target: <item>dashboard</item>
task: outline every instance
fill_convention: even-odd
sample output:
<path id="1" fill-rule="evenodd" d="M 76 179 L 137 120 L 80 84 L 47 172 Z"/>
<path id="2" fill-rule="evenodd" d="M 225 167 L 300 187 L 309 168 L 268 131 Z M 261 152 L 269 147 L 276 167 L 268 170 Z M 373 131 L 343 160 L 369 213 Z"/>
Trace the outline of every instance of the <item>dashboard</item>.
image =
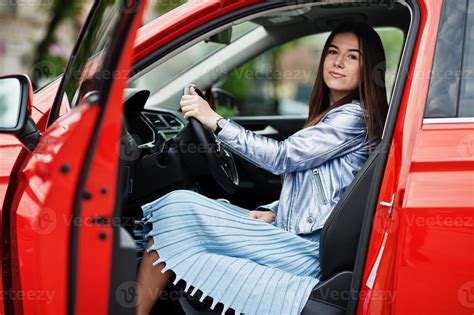
<path id="1" fill-rule="evenodd" d="M 177 113 L 167 109 L 153 110 L 144 109 L 144 106 L 150 94 L 148 90 L 126 89 L 125 94 L 125 127 L 128 132 L 134 139 L 139 149 L 147 151 L 148 150 L 152 151 L 156 150 L 167 141 L 173 138 L 185 127 L 185 123 Z"/>
<path id="2" fill-rule="evenodd" d="M 123 133 L 120 146 L 121 171 L 125 182 L 123 195 L 125 207 L 134 207 L 151 201 L 171 190 L 189 187 L 193 184 L 196 167 L 189 165 L 196 159 L 184 157 L 178 145 L 189 139 L 190 132 L 184 120 L 178 112 L 166 109 L 152 110 L 143 108 L 151 92 L 145 90 L 129 88 L 125 90 L 125 112 L 123 124 Z"/>

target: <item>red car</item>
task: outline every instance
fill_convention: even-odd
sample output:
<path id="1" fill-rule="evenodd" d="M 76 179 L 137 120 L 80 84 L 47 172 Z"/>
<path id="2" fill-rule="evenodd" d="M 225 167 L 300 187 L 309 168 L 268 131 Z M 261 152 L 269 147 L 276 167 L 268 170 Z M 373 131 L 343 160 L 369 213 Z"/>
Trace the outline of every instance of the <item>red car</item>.
<path id="1" fill-rule="evenodd" d="M 331 29 L 342 20 L 366 21 L 382 35 L 388 62 L 387 86 L 390 108 L 383 139 L 336 206 L 323 229 L 321 239 L 321 281 L 306 304 L 302 314 L 470 314 L 474 313 L 474 48 L 474 4 L 468 0 L 332 1 L 246 1 L 224 0 L 192 1 L 141 27 L 145 1 L 96 1 L 63 76 L 33 94 L 28 78 L 17 74 L 0 78 L 0 174 L 2 285 L 1 314 L 134 314 L 137 262 L 143 249 L 136 246 L 133 237 L 141 232 L 133 221 L 141 217 L 140 206 L 174 189 L 192 189 L 212 198 L 223 198 L 248 209 L 278 198 L 281 180 L 236 156 L 219 154 L 212 138 L 195 135 L 178 110 L 183 88 L 192 82 L 203 89 L 215 109 L 255 132 L 281 141 L 301 128 L 307 116 L 307 102 L 320 46 Z M 185 293 L 179 285 L 169 287 L 155 308 L 156 314 L 210 314 L 208 298 L 201 303 Z M 200 145 L 210 146 L 211 150 L 199 150 Z M 374 68 L 374 81 L 379 72 Z"/>

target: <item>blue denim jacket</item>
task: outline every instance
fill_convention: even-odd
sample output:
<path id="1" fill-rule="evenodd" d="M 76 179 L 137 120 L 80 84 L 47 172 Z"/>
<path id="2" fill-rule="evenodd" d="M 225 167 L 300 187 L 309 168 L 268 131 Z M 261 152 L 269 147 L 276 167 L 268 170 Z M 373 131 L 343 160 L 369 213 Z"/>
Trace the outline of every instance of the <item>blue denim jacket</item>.
<path id="1" fill-rule="evenodd" d="M 283 174 L 282 188 L 279 200 L 257 207 L 257 210 L 270 209 L 276 213 L 276 218 L 273 224 L 295 234 L 307 234 L 323 227 L 332 210 L 368 157 L 369 149 L 365 119 L 365 112 L 358 101 L 353 102 L 335 108 L 326 113 L 318 124 L 300 130 L 283 141 L 279 141 L 253 133 L 231 120 L 227 121 L 217 136 L 218 142 L 232 152 L 259 167 L 277 175 Z"/>

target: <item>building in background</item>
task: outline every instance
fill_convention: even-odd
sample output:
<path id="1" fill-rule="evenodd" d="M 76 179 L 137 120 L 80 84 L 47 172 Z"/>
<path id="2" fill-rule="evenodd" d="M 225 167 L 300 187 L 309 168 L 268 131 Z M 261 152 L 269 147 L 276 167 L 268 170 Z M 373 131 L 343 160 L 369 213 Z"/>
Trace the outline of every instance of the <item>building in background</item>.
<path id="1" fill-rule="evenodd" d="M 0 8 L 0 73 L 25 73 L 29 74 L 29 67 L 36 43 L 40 40 L 45 31 L 48 22 L 48 18 L 45 14 L 41 14 L 40 4 L 31 5 L 18 5 L 11 3 L 14 1 L 2 1 Z"/>

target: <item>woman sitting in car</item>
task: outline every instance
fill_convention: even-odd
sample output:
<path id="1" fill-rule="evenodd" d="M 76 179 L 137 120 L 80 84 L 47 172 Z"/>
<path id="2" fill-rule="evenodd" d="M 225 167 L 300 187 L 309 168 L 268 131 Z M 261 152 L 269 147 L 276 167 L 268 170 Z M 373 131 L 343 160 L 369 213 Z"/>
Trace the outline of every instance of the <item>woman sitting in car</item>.
<path id="1" fill-rule="evenodd" d="M 192 91 L 191 95 L 183 96 L 180 103 L 185 119 L 194 117 L 206 127 L 217 133 L 217 137 L 226 148 L 258 166 L 275 174 L 284 174 L 280 199 L 251 211 L 186 190 L 173 191 L 142 207 L 147 228 L 148 244 L 141 263 L 138 278 L 138 299 L 137 314 L 148 314 L 162 291 L 174 274 L 176 283 L 180 280 L 186 281 L 186 292 L 192 288 L 191 295 L 201 290 L 201 300 L 208 296 L 213 299 L 212 309 L 218 303 L 223 303 L 223 314 L 230 307 L 238 314 L 300 314 L 312 290 L 319 283 L 319 239 L 321 230 L 335 205 L 381 138 L 388 107 L 384 80 L 385 56 L 380 38 L 370 26 L 360 23 L 344 23 L 335 28 L 324 46 L 319 69 L 310 100 L 309 115 L 303 129 L 281 142 L 255 134 L 231 120 L 223 118 L 213 111 L 207 102 Z M 375 71 L 378 81 L 371 78 Z"/>

